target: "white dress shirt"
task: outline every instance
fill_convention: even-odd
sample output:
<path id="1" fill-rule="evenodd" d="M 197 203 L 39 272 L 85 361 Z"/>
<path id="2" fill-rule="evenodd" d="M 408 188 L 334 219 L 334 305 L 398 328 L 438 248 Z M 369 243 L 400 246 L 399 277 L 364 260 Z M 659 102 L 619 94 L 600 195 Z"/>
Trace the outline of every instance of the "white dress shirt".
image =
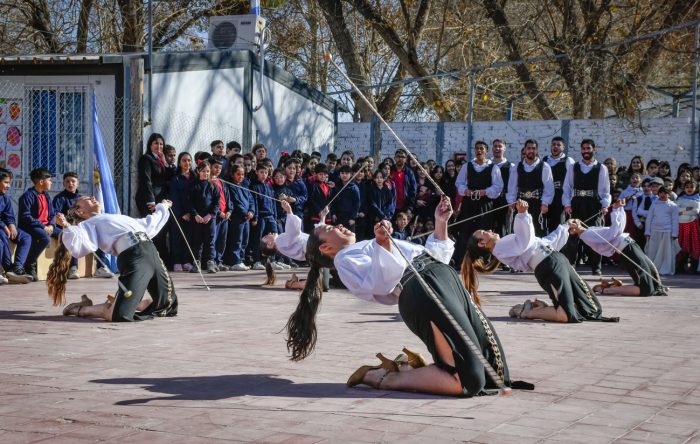
<path id="1" fill-rule="evenodd" d="M 656 199 L 657 201 L 657 196 L 650 193 L 648 195 L 642 194 L 642 199 L 639 203 L 636 198 L 633 202 L 632 212 L 635 225 L 639 228 L 643 227 L 643 222 L 639 217 L 646 219 L 649 210 L 644 208 L 644 204 L 646 199 L 647 198 L 651 199 L 651 205 Z"/>
<path id="2" fill-rule="evenodd" d="M 636 187 L 635 189 L 632 185 L 628 185 L 619 195 L 619 199 L 626 199 L 625 210 L 632 211 L 634 210 L 634 202 L 636 198 L 643 195 L 643 191 L 641 187 Z"/>
<path id="3" fill-rule="evenodd" d="M 492 199 L 497 198 L 501 193 L 503 189 L 503 181 L 501 175 L 500 169 L 495 163 L 491 171 L 491 185 L 485 189 L 486 196 Z M 455 185 L 459 195 L 464 196 L 467 189 L 471 189 L 473 191 L 477 191 L 474 189 L 469 187 L 467 173 L 468 169 L 467 165 L 463 165 L 456 179 Z M 481 165 L 474 160 L 470 161 L 476 171 L 480 173 L 486 168 L 493 163 L 489 158 Z"/>
<path id="4" fill-rule="evenodd" d="M 610 184 L 607 167 L 601 164 L 599 172 L 597 193 L 600 199 L 601 208 L 608 208 L 611 204 Z M 571 206 L 571 202 L 574 192 L 574 164 L 567 164 L 567 171 L 563 188 L 563 193 L 562 202 L 565 207 Z M 594 166 L 598 164 L 597 160 L 595 160 L 590 164 L 586 164 L 581 161 L 575 162 L 580 165 L 581 172 L 584 174 L 588 174 Z"/>
<path id="5" fill-rule="evenodd" d="M 560 225 L 546 237 L 539 238 L 535 236 L 532 218 L 528 212 L 517 214 L 514 220 L 513 229 L 513 233 L 503 237 L 497 241 L 492 253 L 499 261 L 508 266 L 517 270 L 524 271 L 533 271 L 528 264 L 538 247 L 543 246 L 549 247 L 555 251 L 559 251 L 566 243 L 568 239 L 568 225 L 564 224 Z"/>
<path id="6" fill-rule="evenodd" d="M 621 251 L 628 245 L 625 239 L 630 236 L 624 230 L 626 223 L 626 216 L 624 208 L 620 207 L 613 210 L 610 215 L 611 223 L 610 227 L 590 227 L 580 234 L 580 239 L 582 240 L 597 253 L 603 256 L 610 257 L 616 252 L 616 248 Z"/>
<path id="7" fill-rule="evenodd" d="M 542 175 L 543 191 L 540 200 L 543 204 L 549 206 L 553 200 L 555 192 L 551 168 L 547 163 L 543 163 Z M 519 163 L 516 163 L 511 167 L 506 197 L 507 203 L 512 204 L 518 199 L 518 167 Z M 530 173 L 538 166 L 541 161 L 538 157 L 531 165 L 524 161 L 522 161 L 524 171 Z"/>
<path id="8" fill-rule="evenodd" d="M 406 261 L 392 243 L 391 252 L 377 244 L 375 239 L 359 242 L 344 248 L 335 255 L 334 264 L 341 280 L 352 294 L 361 299 L 388 305 L 398 304 L 398 295 L 392 293 L 400 281 L 408 265 Z M 411 260 L 424 253 L 429 253 L 435 260 L 448 264 L 454 251 L 454 242 L 450 240 L 436 240 L 432 234 L 428 238 L 425 246 L 399 240 L 394 240 L 406 257 Z"/>
<path id="9" fill-rule="evenodd" d="M 119 255 L 114 247 L 120 237 L 127 233 L 145 232 L 148 237 L 152 239 L 166 224 L 169 216 L 169 210 L 164 204 L 158 203 L 153 213 L 144 218 L 136 219 L 120 214 L 98 214 L 77 224 L 63 228 L 62 241 L 73 257 L 83 257 L 99 249 L 108 254 Z"/>

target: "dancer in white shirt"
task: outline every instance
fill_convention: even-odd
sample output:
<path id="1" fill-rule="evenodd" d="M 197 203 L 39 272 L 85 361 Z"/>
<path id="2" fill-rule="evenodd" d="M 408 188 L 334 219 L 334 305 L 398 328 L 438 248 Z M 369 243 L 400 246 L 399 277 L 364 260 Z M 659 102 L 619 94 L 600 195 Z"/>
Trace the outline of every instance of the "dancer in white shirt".
<path id="1" fill-rule="evenodd" d="M 287 323 L 287 344 L 292 360 L 301 360 L 313 351 L 316 339 L 315 317 L 322 294 L 319 287 L 320 268 L 335 266 L 342 281 L 355 296 L 365 300 L 386 304 L 398 304 L 403 322 L 424 342 L 436 364 L 401 372 L 386 359 L 381 366 L 362 366 L 350 378 L 347 385 L 352 386 L 362 383 L 380 389 L 415 391 L 445 395 L 473 395 L 489 393 L 498 388 L 486 376 L 484 367 L 463 342 L 448 319 L 433 301 L 410 270 L 406 261 L 391 240 L 391 223 L 382 220 L 374 226 L 376 239 L 356 243 L 355 234 L 341 226 L 336 227 L 327 225 L 316 229 L 309 239 L 307 247 L 307 258 L 311 267 L 305 290 L 301 293 L 299 304 Z M 454 244 L 447 236 L 447 221 L 452 214 L 449 198 L 444 195 L 435 212 L 436 229 L 423 246 L 408 242 L 395 240 L 396 244 L 434 291 L 463 330 L 481 350 L 483 355 L 507 385 L 511 385 L 504 353 L 494 329 L 477 304 L 464 288 L 457 273 L 447 263 L 453 254 Z"/>
<path id="2" fill-rule="evenodd" d="M 546 237 L 540 238 L 535 236 L 532 219 L 528 212 L 528 204 L 523 200 L 518 200 L 515 205 L 518 212 L 515 218 L 512 234 L 501 238 L 496 232 L 480 230 L 474 233 L 468 242 L 468 252 L 462 265 L 462 274 L 467 288 L 473 295 L 478 287 L 477 272 L 483 273 L 493 271 L 501 262 L 516 270 L 534 272 L 539 284 L 550 296 L 554 306 L 534 306 L 528 301 L 515 311 L 511 310 L 511 315 L 527 319 L 539 319 L 557 322 L 579 322 L 590 320 L 617 322 L 619 318 L 607 318 L 602 316 L 602 307 L 589 286 L 575 271 L 566 258 L 559 250 L 565 245 L 568 239 L 568 224 L 560 225 Z"/>
<path id="3" fill-rule="evenodd" d="M 619 259 L 621 265 L 630 275 L 634 281 L 634 285 L 624 285 L 619 281 L 613 278 L 612 283 L 601 278 L 601 284 L 594 286 L 593 289 L 596 293 L 608 295 L 641 296 L 667 295 L 664 289 L 658 272 L 652 261 L 644 253 L 640 246 L 633 240 L 629 234 L 623 231 L 626 225 L 625 200 L 621 199 L 613 203 L 613 210 L 611 214 L 611 225 L 607 227 L 583 227 L 579 220 L 572 220 L 573 225 L 570 229 L 570 234 L 577 234 L 581 240 L 600 255 L 610 257 L 618 251 L 622 252 Z"/>
<path id="4" fill-rule="evenodd" d="M 99 249 L 117 257 L 120 286 L 113 301 L 95 305 L 85 296 L 81 302 L 68 305 L 63 314 L 83 317 L 97 317 L 114 322 L 137 321 L 163 316 L 176 316 L 178 304 L 171 279 L 151 239 L 159 233 L 167 223 L 171 201 L 165 200 L 155 206 L 154 212 L 142 219 L 135 219 L 125 215 L 101 213 L 101 204 L 93 197 L 79 197 L 66 215 L 57 214 L 54 221 L 63 228 L 61 242 L 47 277 L 47 285 L 55 306 L 65 302 L 65 285 L 70 257 L 83 257 Z M 150 294 L 152 302 L 142 302 L 146 290 Z"/>
<path id="5" fill-rule="evenodd" d="M 261 242 L 261 251 L 263 256 L 270 257 L 274 256 L 278 252 L 291 259 L 298 261 L 302 261 L 306 260 L 306 248 L 309 234 L 302 232 L 302 220 L 298 216 L 294 215 L 290 204 L 283 200 L 280 205 L 287 215 L 286 218 L 284 231 L 281 233 L 270 233 L 262 237 Z M 285 288 L 302 290 L 305 285 L 305 281 L 300 279 L 293 273 L 291 279 L 287 280 L 285 284 Z M 274 285 L 276 278 L 273 268 L 267 264 L 270 262 L 266 259 L 266 282 L 262 285 Z M 330 211 L 326 206 L 319 214 L 320 222 L 315 226 L 317 227 L 325 224 L 325 218 Z M 324 288 L 328 288 L 327 280 L 330 278 L 325 276 Z"/>

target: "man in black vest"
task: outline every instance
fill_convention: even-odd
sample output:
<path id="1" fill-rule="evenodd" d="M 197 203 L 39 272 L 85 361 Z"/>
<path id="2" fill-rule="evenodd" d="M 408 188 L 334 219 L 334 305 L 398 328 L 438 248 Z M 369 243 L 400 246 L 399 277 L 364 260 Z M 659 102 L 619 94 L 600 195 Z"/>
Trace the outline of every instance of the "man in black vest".
<path id="1" fill-rule="evenodd" d="M 503 185 L 499 168 L 495 166 L 493 162 L 487 158 L 488 152 L 488 145 L 482 141 L 477 141 L 474 148 L 475 158 L 462 166 L 455 182 L 457 193 L 462 199 L 458 211 L 458 221 L 484 213 L 492 209 L 494 200 L 500 195 Z M 480 229 L 489 230 L 493 229 L 493 213 L 488 213 L 461 224 L 453 256 L 455 268 L 460 269 L 462 261 L 466 252 L 466 244 L 473 232 Z"/>
<path id="2" fill-rule="evenodd" d="M 528 211 L 533 218 L 535 233 L 538 238 L 546 235 L 545 228 L 546 223 L 545 217 L 554 197 L 554 189 L 552 173 L 550 166 L 538 158 L 538 143 L 534 140 L 530 139 L 525 142 L 523 150 L 524 158 L 511 169 L 508 185 L 507 202 L 513 206 L 518 199 L 525 200 L 528 204 Z"/>
<path id="3" fill-rule="evenodd" d="M 543 161 L 551 167 L 552 171 L 554 190 L 554 198 L 548 209 L 545 220 L 546 222 L 546 231 L 548 235 L 561 224 L 565 222 L 565 214 L 562 200 L 563 196 L 563 186 L 568 168 L 572 166 L 575 162 L 572 158 L 566 155 L 564 151 L 565 147 L 564 139 L 560 137 L 555 137 L 551 140 L 550 149 L 550 154 L 544 157 Z"/>
<path id="4" fill-rule="evenodd" d="M 593 139 L 583 139 L 580 145 L 581 159 L 568 169 L 565 180 L 563 192 L 563 203 L 566 213 L 590 226 L 602 226 L 603 220 L 611 203 L 610 186 L 607 169 L 595 159 L 596 148 Z M 570 237 L 565 249 L 571 265 L 576 264 L 579 247 L 579 239 L 575 237 Z M 601 256 L 585 245 L 593 275 L 601 275 Z"/>
<path id="5" fill-rule="evenodd" d="M 507 203 L 506 197 L 507 189 L 507 185 L 509 181 L 510 171 L 514 164 L 505 158 L 506 142 L 504 139 L 495 139 L 492 143 L 492 156 L 491 160 L 500 170 L 502 181 L 504 185 L 503 189 L 498 197 L 493 201 L 494 208 L 504 207 Z M 493 230 L 502 237 L 508 234 L 512 231 L 512 215 L 509 208 L 503 208 L 493 212 Z"/>

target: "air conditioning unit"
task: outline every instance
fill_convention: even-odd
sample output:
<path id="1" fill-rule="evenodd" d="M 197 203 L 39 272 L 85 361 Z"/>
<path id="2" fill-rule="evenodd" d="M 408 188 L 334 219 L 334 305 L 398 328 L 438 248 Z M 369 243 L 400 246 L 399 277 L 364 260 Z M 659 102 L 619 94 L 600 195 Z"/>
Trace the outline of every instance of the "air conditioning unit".
<path id="1" fill-rule="evenodd" d="M 207 49 L 230 50 L 248 50 L 255 51 L 260 43 L 259 39 L 265 25 L 265 20 L 260 16 L 252 15 L 220 16 L 214 16 L 210 18 L 210 22 L 208 34 Z"/>

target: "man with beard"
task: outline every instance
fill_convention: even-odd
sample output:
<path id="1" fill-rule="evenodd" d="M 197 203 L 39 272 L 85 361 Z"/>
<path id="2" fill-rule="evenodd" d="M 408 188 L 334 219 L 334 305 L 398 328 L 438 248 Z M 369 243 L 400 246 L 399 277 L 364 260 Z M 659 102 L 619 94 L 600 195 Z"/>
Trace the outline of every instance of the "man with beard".
<path id="1" fill-rule="evenodd" d="M 406 150 L 400 148 L 396 150 L 394 158 L 395 163 L 391 170 L 391 178 L 395 184 L 396 194 L 396 214 L 410 210 L 412 211 L 415 204 L 417 192 L 417 184 L 415 176 L 412 169 L 408 167 L 407 162 L 408 155 Z"/>
<path id="2" fill-rule="evenodd" d="M 549 233 L 565 222 L 565 218 L 564 207 L 562 202 L 563 192 L 563 186 L 567 171 L 575 162 L 572 157 L 567 156 L 564 152 L 565 143 L 563 138 L 559 137 L 555 137 L 551 140 L 550 149 L 550 154 L 542 159 L 551 167 L 552 171 L 554 188 L 555 192 L 553 201 L 550 205 L 545 219 L 546 223 L 546 232 Z"/>
<path id="3" fill-rule="evenodd" d="M 583 139 L 580 145 L 582 159 L 567 168 L 567 172 L 563 189 L 563 203 L 566 213 L 590 226 L 602 226 L 603 219 L 606 214 L 611 203 L 610 186 L 607 169 L 595 159 L 596 146 L 592 139 Z M 579 240 L 575 238 L 570 238 L 565 248 L 568 259 L 572 265 L 576 265 L 579 249 Z M 593 275 L 601 275 L 601 256 L 585 245 Z"/>
<path id="4" fill-rule="evenodd" d="M 510 173 L 506 198 L 508 202 L 512 207 L 519 198 L 528 203 L 528 211 L 531 215 L 534 222 L 535 233 L 537 237 L 545 236 L 545 217 L 554 197 L 554 188 L 552 172 L 550 166 L 538 158 L 538 143 L 534 140 L 528 138 L 523 149 L 524 158 L 513 167 Z"/>
<path id="5" fill-rule="evenodd" d="M 500 170 L 501 176 L 504 186 L 499 196 L 493 201 L 494 208 L 504 207 L 507 203 L 506 196 L 507 190 L 507 185 L 509 181 L 510 171 L 514 164 L 505 158 L 506 145 L 506 141 L 502 139 L 495 139 L 492 143 L 492 156 L 491 160 Z M 503 208 L 493 213 L 493 230 L 502 237 L 510 233 L 511 229 L 512 221 L 511 213 L 509 208 Z"/>
<path id="6" fill-rule="evenodd" d="M 458 195 L 462 197 L 457 221 L 482 214 L 483 215 L 461 224 L 459 235 L 457 239 L 455 251 L 453 256 L 455 267 L 459 270 L 466 251 L 466 242 L 476 230 L 487 230 L 493 228 L 493 213 L 488 212 L 494 208 L 494 199 L 500 196 L 503 185 L 500 168 L 487 158 L 488 146 L 484 141 L 476 141 L 474 148 L 475 158 L 462 166 L 455 182 Z"/>

